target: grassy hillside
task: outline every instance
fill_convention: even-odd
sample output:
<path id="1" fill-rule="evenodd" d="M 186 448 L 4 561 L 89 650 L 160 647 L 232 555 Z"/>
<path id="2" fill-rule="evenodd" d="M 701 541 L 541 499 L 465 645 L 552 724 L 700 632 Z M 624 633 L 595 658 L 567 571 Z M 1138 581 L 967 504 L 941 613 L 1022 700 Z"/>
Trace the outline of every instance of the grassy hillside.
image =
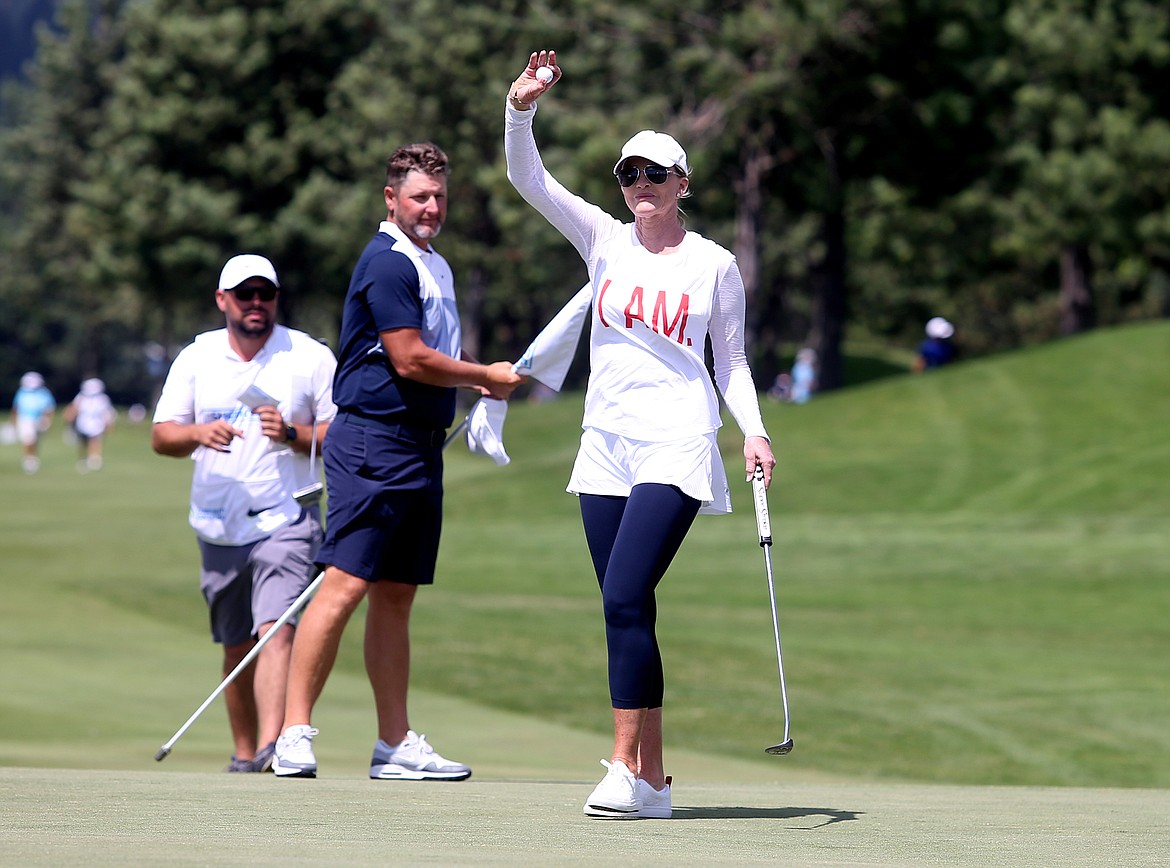
<path id="1" fill-rule="evenodd" d="M 660 593 L 660 636 L 667 659 L 667 751 L 687 749 L 794 772 L 939 782 L 1164 787 L 1170 785 L 1170 697 L 1164 687 L 1170 595 L 1170 454 L 1163 442 L 1170 418 L 1165 372 L 1170 368 L 1170 326 L 1155 324 L 1110 331 L 918 376 L 907 375 L 822 397 L 804 406 L 767 404 L 764 410 L 782 464 L 771 496 L 775 568 L 796 750 L 782 761 L 762 754 L 783 731 L 766 583 L 746 485 L 737 484 L 739 440 L 730 424 L 723 437 L 736 511 L 731 517 L 701 517 Z M 196 577 L 196 550 L 184 520 L 188 462 L 153 457 L 145 428 L 121 428 L 113 438 L 105 471 L 80 476 L 56 429 L 46 444 L 46 468 L 34 478 L 21 475 L 16 447 L 0 447 L 5 600 L 0 612 L 0 764 L 139 767 L 217 684 Z M 609 724 L 602 624 L 574 498 L 563 492 L 579 431 L 580 395 L 547 403 L 513 405 L 505 428 L 512 464 L 502 469 L 455 446 L 448 451 L 448 506 L 438 584 L 420 596 L 414 627 L 416 683 L 422 696 L 459 697 L 459 704 L 429 703 L 425 726 L 447 732 L 477 725 L 475 715 L 519 714 L 587 733 L 605 734 Z M 345 709 L 332 729 L 369 747 L 369 701 L 360 688 L 360 628 L 353 626 L 322 710 Z M 188 734 L 183 749 L 225 751 L 223 718 L 211 713 Z M 434 709 L 449 709 L 456 719 L 437 721 Z"/>

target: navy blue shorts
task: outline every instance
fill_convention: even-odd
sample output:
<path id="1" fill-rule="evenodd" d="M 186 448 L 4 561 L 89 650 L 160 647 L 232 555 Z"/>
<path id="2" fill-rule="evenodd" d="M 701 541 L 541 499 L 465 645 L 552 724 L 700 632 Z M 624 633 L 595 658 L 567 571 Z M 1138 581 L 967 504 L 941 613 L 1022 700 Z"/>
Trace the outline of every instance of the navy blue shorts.
<path id="1" fill-rule="evenodd" d="M 322 450 L 328 494 L 325 538 L 317 557 L 318 565 L 336 567 L 370 582 L 384 580 L 416 585 L 433 584 L 442 522 L 442 432 L 382 424 L 341 412 L 329 427 Z"/>

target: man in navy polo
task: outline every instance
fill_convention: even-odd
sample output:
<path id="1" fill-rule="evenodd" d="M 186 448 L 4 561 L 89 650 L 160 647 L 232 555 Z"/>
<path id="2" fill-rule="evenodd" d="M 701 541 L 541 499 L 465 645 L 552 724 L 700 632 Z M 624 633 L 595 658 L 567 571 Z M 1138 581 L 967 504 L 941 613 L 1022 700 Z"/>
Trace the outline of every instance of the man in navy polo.
<path id="1" fill-rule="evenodd" d="M 326 570 L 322 586 L 300 620 L 292 655 L 283 733 L 277 743 L 273 769 L 279 776 L 316 777 L 317 765 L 312 746 L 311 713 L 333 665 L 346 623 L 360 602 L 368 599 L 364 660 L 375 697 L 378 731 L 369 776 L 382 780 L 467 779 L 471 768 L 443 758 L 410 726 L 406 703 L 410 662 L 409 617 L 418 585 L 433 584 L 442 517 L 442 443 L 455 415 L 455 387 L 466 386 L 503 400 L 525 379 L 513 372 L 510 361 L 482 366 L 464 353 L 450 265 L 430 245 L 446 218 L 448 157 L 432 143 L 399 147 L 388 160 L 384 195 L 388 216 L 361 255 L 353 273 L 344 306 L 334 399 L 339 411 L 325 443 L 324 460 L 329 495 L 325 539 L 317 558 Z"/>

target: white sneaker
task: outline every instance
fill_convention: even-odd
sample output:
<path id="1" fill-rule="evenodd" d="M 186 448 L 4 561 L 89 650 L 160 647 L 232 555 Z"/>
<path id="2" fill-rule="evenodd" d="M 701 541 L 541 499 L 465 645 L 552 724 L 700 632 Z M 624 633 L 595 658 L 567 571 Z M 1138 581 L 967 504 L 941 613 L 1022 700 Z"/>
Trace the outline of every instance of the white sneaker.
<path id="1" fill-rule="evenodd" d="M 636 794 L 642 805 L 635 815 L 640 818 L 668 819 L 672 816 L 671 793 L 672 776 L 666 776 L 664 789 L 656 790 L 643 779 L 638 779 L 636 783 Z"/>
<path id="2" fill-rule="evenodd" d="M 612 762 L 602 759 L 600 763 L 608 769 L 607 774 L 595 788 L 585 803 L 584 814 L 591 817 L 621 819 L 637 817 L 641 804 L 637 794 L 637 782 L 633 774 L 623 761 L 619 760 Z"/>
<path id="3" fill-rule="evenodd" d="M 471 776 L 472 770 L 466 765 L 445 759 L 430 746 L 425 735 L 419 735 L 411 729 L 404 740 L 394 747 L 379 739 L 376 743 L 371 761 L 369 778 L 383 780 L 465 780 Z"/>
<path id="4" fill-rule="evenodd" d="M 286 776 L 316 778 L 317 764 L 312 748 L 312 739 L 320 732 L 315 728 L 305 725 L 295 725 L 287 728 L 277 740 L 272 760 L 272 771 L 278 776 Z"/>

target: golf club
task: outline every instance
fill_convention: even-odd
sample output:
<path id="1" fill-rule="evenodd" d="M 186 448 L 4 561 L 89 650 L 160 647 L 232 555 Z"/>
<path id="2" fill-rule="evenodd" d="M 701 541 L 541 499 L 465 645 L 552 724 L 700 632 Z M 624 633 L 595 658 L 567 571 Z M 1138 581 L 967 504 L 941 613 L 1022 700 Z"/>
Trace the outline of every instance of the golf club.
<path id="1" fill-rule="evenodd" d="M 470 413 L 464 417 L 464 418 L 447 436 L 443 443 L 442 448 L 445 450 L 447 446 L 457 438 L 470 422 Z"/>
<path id="2" fill-rule="evenodd" d="M 764 551 L 767 578 L 776 646 L 777 661 L 784 716 L 784 737 L 782 742 L 766 748 L 765 752 L 772 755 L 785 755 L 791 751 L 794 743 L 789 734 L 790 722 L 775 591 L 770 551 L 772 540 L 763 467 L 757 463 L 752 481 L 756 519 L 760 545 Z"/>
<path id="3" fill-rule="evenodd" d="M 206 709 L 236 678 L 255 658 L 271 637 L 304 607 L 325 577 L 322 571 L 304 590 L 249 652 L 166 743 L 162 745 L 155 755 L 155 761 L 161 761 L 169 754 L 176 743 Z"/>

